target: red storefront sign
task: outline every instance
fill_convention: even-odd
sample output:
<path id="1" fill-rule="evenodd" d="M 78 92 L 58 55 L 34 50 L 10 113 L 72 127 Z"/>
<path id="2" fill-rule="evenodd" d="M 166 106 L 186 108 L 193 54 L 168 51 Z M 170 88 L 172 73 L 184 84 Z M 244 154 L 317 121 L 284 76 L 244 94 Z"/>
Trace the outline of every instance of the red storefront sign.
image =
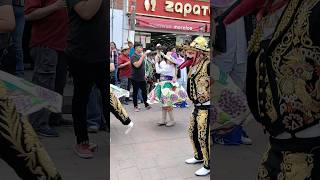
<path id="1" fill-rule="evenodd" d="M 161 29 L 178 31 L 189 32 L 209 32 L 209 27 L 208 29 L 209 24 L 205 23 L 197 22 L 192 22 L 176 20 L 168 19 L 157 18 L 151 17 L 141 16 L 137 16 L 136 19 L 136 26 L 139 27 L 157 29 Z"/>
<path id="2" fill-rule="evenodd" d="M 132 11 L 132 2 L 135 1 L 135 10 L 137 15 L 150 16 L 158 17 L 162 18 L 177 19 L 189 21 L 210 22 L 210 4 L 209 0 L 152 0 L 129 0 L 129 6 L 128 12 L 131 13 Z"/>

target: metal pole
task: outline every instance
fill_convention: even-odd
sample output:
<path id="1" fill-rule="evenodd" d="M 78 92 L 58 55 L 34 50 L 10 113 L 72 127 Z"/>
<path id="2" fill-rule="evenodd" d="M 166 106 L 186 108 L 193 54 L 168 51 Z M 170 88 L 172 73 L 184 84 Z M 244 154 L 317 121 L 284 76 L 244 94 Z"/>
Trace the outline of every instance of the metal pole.
<path id="1" fill-rule="evenodd" d="M 125 25 L 125 19 L 127 11 L 127 0 L 123 0 L 123 17 L 122 22 L 123 20 L 122 25 L 122 48 L 124 45 L 124 39 Z"/>
<path id="2" fill-rule="evenodd" d="M 113 32 L 114 24 L 113 26 L 114 18 L 114 0 L 112 0 L 112 12 L 111 19 L 112 17 L 111 24 L 111 41 L 113 41 Z"/>
<path id="3" fill-rule="evenodd" d="M 132 0 L 131 10 L 131 14 L 130 29 L 133 31 L 135 31 L 135 24 L 136 10 L 136 0 Z"/>

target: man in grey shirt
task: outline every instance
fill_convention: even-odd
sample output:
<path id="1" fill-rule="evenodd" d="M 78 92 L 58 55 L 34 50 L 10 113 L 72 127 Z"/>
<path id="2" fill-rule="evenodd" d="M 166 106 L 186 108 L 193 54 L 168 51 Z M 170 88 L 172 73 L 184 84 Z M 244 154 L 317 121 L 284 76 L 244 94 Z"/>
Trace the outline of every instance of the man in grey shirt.
<path id="1" fill-rule="evenodd" d="M 145 78 L 145 67 L 144 62 L 143 62 L 147 54 L 147 53 L 142 54 L 143 50 L 142 45 L 138 43 L 136 43 L 135 46 L 135 52 L 131 59 L 132 69 L 131 80 L 133 87 L 133 100 L 135 111 L 138 112 L 139 110 L 137 101 L 137 97 L 139 89 L 140 89 L 142 93 L 142 97 L 145 105 L 146 110 L 151 108 L 149 104 L 147 102 L 147 92 L 146 88 L 147 84 Z"/>

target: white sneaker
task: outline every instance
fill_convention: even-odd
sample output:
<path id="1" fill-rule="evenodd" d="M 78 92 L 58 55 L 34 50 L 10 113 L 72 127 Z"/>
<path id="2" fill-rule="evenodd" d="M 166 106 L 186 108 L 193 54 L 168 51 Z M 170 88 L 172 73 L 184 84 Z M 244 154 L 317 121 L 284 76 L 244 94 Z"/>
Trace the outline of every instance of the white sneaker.
<path id="1" fill-rule="evenodd" d="M 207 169 L 203 167 L 202 168 L 196 171 L 195 174 L 197 176 L 208 176 L 206 175 L 210 174 L 210 169 Z"/>
<path id="2" fill-rule="evenodd" d="M 249 138 L 242 136 L 241 138 L 242 144 L 247 145 L 252 145 L 252 140 Z"/>
<path id="3" fill-rule="evenodd" d="M 125 134 L 128 134 L 131 130 L 134 125 L 135 124 L 131 121 L 127 126 L 126 124 L 127 130 L 126 129 Z"/>
<path id="4" fill-rule="evenodd" d="M 190 164 L 194 164 L 201 163 L 204 161 L 202 160 L 198 160 L 193 157 L 194 158 L 192 158 L 185 160 L 185 163 Z"/>

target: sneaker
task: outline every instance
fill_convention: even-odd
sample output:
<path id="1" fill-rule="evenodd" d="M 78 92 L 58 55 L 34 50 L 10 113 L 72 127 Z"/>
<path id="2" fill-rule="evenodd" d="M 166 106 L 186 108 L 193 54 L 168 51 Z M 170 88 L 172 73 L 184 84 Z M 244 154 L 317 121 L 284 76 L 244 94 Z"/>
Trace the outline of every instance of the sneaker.
<path id="1" fill-rule="evenodd" d="M 210 169 L 205 169 L 207 168 L 203 167 L 202 168 L 196 171 L 195 174 L 197 176 L 208 176 L 206 175 L 210 174 Z"/>
<path id="2" fill-rule="evenodd" d="M 127 134 L 131 131 L 133 126 L 134 126 L 134 123 L 131 121 L 127 126 L 126 124 L 127 130 L 126 129 L 125 134 Z"/>
<path id="3" fill-rule="evenodd" d="M 137 107 L 135 107 L 134 110 L 135 112 L 139 112 L 141 110 Z"/>
<path id="4" fill-rule="evenodd" d="M 77 144 L 76 146 L 75 144 L 74 151 L 80 158 L 88 159 L 93 158 L 93 153 L 91 149 L 90 150 L 90 145 L 88 144 Z"/>
<path id="5" fill-rule="evenodd" d="M 98 145 L 94 143 L 89 143 L 89 149 L 93 152 L 97 151 L 98 149 Z"/>
<path id="6" fill-rule="evenodd" d="M 193 157 L 194 158 L 192 158 L 185 160 L 185 163 L 188 164 L 194 164 L 201 163 L 204 161 L 202 160 L 198 160 Z"/>
<path id="7" fill-rule="evenodd" d="M 148 111 L 149 110 L 151 109 L 151 106 L 149 105 L 145 107 Z"/>
<path id="8" fill-rule="evenodd" d="M 175 122 L 174 121 L 171 121 L 167 122 L 165 126 L 167 127 L 171 127 L 175 125 Z"/>
<path id="9" fill-rule="evenodd" d="M 242 144 L 247 145 L 252 145 L 252 140 L 250 138 L 242 136 L 241 138 Z"/>
<path id="10" fill-rule="evenodd" d="M 39 136 L 48 137 L 59 137 L 59 134 L 54 129 L 50 128 L 46 129 L 41 129 L 36 132 Z"/>
<path id="11" fill-rule="evenodd" d="M 97 126 L 92 126 L 88 127 L 88 133 L 98 133 L 99 129 Z"/>
<path id="12" fill-rule="evenodd" d="M 156 125 L 161 126 L 166 125 L 166 122 L 162 120 L 156 123 L 158 124 Z"/>

